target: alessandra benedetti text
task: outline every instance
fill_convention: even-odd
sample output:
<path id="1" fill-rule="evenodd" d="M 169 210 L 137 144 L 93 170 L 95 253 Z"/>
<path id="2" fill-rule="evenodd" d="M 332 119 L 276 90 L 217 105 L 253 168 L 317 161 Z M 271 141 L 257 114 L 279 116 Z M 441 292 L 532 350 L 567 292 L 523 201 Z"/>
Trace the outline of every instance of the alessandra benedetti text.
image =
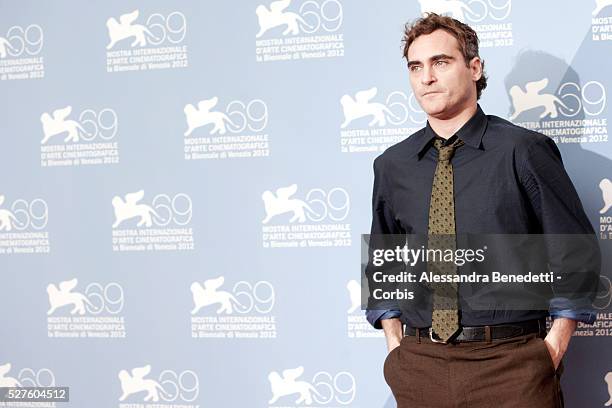
<path id="1" fill-rule="evenodd" d="M 541 273 L 537 274 L 530 271 L 523 274 L 504 274 L 497 271 L 493 271 L 489 274 L 478 274 L 475 272 L 468 274 L 439 274 L 425 271 L 419 274 L 410 272 L 403 272 L 395 274 L 388 274 L 378 271 L 373 273 L 373 280 L 377 283 L 411 283 L 415 282 L 428 283 L 518 283 L 552 283 L 554 280 L 554 272 Z M 372 298 L 379 300 L 410 300 L 414 299 L 414 292 L 407 289 L 394 288 L 390 290 L 385 290 L 377 288 L 372 291 Z M 558 275 L 557 279 L 561 279 Z"/>
<path id="2" fill-rule="evenodd" d="M 467 274 L 439 274 L 425 271 L 420 274 L 405 271 L 395 274 L 387 274 L 380 271 L 373 272 L 373 281 L 379 283 L 412 283 L 416 282 L 427 283 L 525 283 L 552 283 L 554 280 L 554 272 L 540 273 L 534 273 L 530 271 L 523 274 L 505 274 L 497 271 L 493 271 L 489 274 L 479 274 L 475 272 Z"/>

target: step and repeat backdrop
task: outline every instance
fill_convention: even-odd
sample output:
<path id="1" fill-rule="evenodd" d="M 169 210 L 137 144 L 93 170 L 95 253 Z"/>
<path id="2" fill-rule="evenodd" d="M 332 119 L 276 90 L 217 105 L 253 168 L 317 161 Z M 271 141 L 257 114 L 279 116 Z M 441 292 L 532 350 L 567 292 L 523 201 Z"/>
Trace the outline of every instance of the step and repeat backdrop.
<path id="1" fill-rule="evenodd" d="M 490 83 L 480 102 L 484 110 L 554 138 L 602 245 L 605 263 L 596 304 L 599 320 L 592 326 L 580 325 L 566 357 L 563 383 L 567 407 L 604 407 L 612 404 L 612 320 L 609 264 L 612 251 L 612 142 L 609 138 L 607 94 L 612 88 L 612 0 L 446 0 L 112 1 L 0 1 L 0 274 L 0 386 L 69 386 L 70 403 L 29 403 L 24 406 L 63 406 L 97 408 L 192 407 L 396 407 L 381 370 L 386 351 L 383 333 L 367 324 L 359 298 L 361 234 L 368 234 L 371 220 L 372 162 L 381 152 L 424 126 L 426 119 L 410 89 L 401 43 L 404 24 L 429 11 L 450 14 L 477 29 Z"/>

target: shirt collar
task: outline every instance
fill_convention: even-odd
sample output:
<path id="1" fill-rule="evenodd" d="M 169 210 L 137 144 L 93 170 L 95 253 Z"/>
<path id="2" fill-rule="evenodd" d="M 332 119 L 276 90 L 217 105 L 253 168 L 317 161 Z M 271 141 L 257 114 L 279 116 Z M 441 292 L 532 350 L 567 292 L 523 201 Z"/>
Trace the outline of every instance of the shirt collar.
<path id="1" fill-rule="evenodd" d="M 477 109 L 474 115 L 455 133 L 459 139 L 463 140 L 465 144 L 477 149 L 479 149 L 487 126 L 487 117 L 482 110 L 479 104 L 477 104 Z M 427 121 L 426 127 L 417 151 L 417 155 L 419 159 L 424 155 L 434 138 L 438 136 Z"/>

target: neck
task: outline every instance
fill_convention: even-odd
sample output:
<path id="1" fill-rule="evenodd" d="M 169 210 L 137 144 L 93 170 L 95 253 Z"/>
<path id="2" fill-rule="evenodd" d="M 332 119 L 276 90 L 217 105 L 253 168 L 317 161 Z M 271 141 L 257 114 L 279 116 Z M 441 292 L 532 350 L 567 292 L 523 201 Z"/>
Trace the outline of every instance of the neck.
<path id="1" fill-rule="evenodd" d="M 428 121 L 431 127 L 435 132 L 435 133 L 446 140 L 456 133 L 475 113 L 478 105 L 474 104 L 464 108 L 456 114 L 452 115 L 452 117 L 442 116 L 435 117 L 428 115 Z"/>

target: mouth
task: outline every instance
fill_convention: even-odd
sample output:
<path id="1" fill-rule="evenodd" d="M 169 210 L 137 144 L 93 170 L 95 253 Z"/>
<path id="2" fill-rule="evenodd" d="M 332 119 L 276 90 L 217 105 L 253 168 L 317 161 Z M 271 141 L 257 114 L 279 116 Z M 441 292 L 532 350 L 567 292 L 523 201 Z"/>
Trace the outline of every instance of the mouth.
<path id="1" fill-rule="evenodd" d="M 440 93 L 436 91 L 430 91 L 432 92 L 427 92 L 421 95 L 424 96 Z"/>

